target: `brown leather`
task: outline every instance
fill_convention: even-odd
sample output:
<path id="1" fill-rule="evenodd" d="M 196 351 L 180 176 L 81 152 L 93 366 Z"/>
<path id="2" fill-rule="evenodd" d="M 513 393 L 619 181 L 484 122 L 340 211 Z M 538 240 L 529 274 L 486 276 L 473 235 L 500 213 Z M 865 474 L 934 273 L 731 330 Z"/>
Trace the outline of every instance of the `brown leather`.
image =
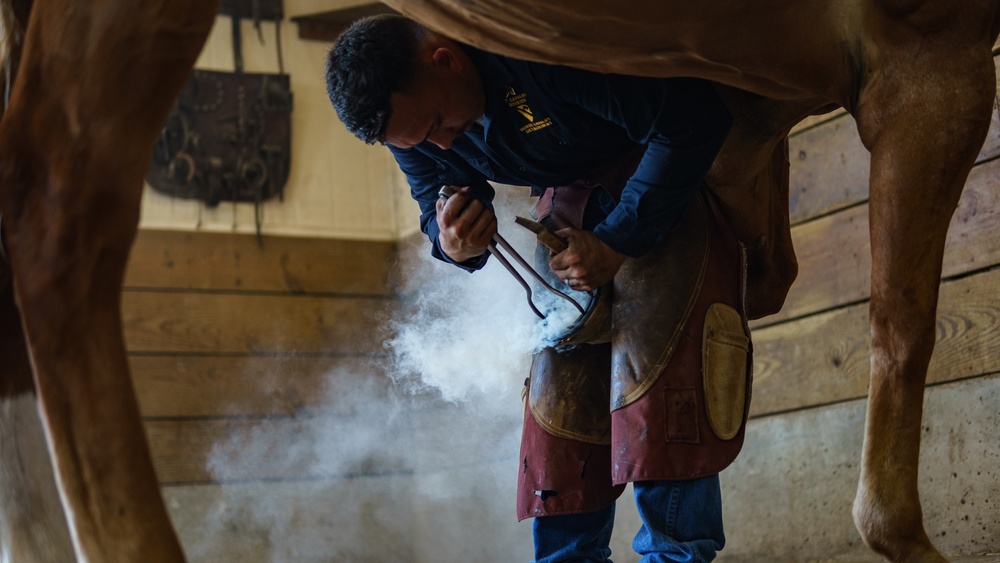
<path id="1" fill-rule="evenodd" d="M 703 357 L 703 376 L 705 403 L 709 425 L 718 438 L 725 440 L 733 439 L 740 430 L 745 410 L 747 389 L 746 380 L 750 341 L 740 312 L 725 303 L 714 303 L 710 307 L 705 319 L 704 334 L 702 347 Z"/>
<path id="2" fill-rule="evenodd" d="M 611 471 L 611 446 L 584 442 L 553 435 L 542 428 L 526 408 L 523 427 L 516 507 L 519 521 L 526 518 L 593 511 L 607 507 L 624 492 L 625 485 L 612 486 Z M 533 387 L 529 385 L 529 396 Z"/>
<path id="3" fill-rule="evenodd" d="M 540 427 L 553 435 L 589 443 L 611 445 L 610 431 L 611 417 L 607 405 L 609 395 L 610 349 L 608 344 L 598 345 L 583 345 L 561 350 L 546 348 L 536 354 L 531 367 L 528 405 Z"/>
<path id="4" fill-rule="evenodd" d="M 750 396 L 752 357 L 744 310 L 745 282 L 745 253 L 713 204 L 709 204 L 707 216 L 710 237 L 708 258 L 702 282 L 691 300 L 691 312 L 669 348 L 669 359 L 657 376 L 646 378 L 653 383 L 636 399 L 612 412 L 612 483 L 649 480 L 698 478 L 720 472 L 734 460 L 742 447 Z M 730 350 L 722 365 L 714 365 L 718 343 L 739 347 L 741 351 Z M 708 394 L 703 376 L 706 368 L 712 372 Z M 712 341 L 707 356 L 703 348 L 706 331 Z"/>
<path id="5" fill-rule="evenodd" d="M 613 362 L 611 410 L 621 408 L 635 401 L 653 385 L 671 359 L 704 277 L 709 253 L 708 220 L 704 200 L 700 197 L 693 201 L 686 215 L 661 244 L 641 258 L 626 261 L 614 280 L 613 318 L 622 320 L 613 324 Z"/>
<path id="6" fill-rule="evenodd" d="M 557 341 L 556 346 L 561 348 L 569 346 L 610 343 L 612 335 L 612 288 L 609 284 L 598 289 L 592 296 L 585 309 L 585 313 L 576 320 L 567 330 L 565 335 Z"/>
<path id="7" fill-rule="evenodd" d="M 558 230 L 569 227 L 582 228 L 582 222 L 586 206 L 591 194 L 595 188 L 591 186 L 586 186 L 579 181 L 566 186 L 552 187 L 546 188 L 532 210 L 532 215 L 542 224 L 554 230 Z"/>
<path id="8" fill-rule="evenodd" d="M 589 171 L 579 179 L 567 185 L 547 188 L 536 203 L 532 211 L 532 217 L 549 229 L 559 229 L 569 227 L 582 228 L 583 218 L 588 201 L 595 188 L 604 190 L 619 200 L 625 185 L 636 169 L 646 150 L 645 145 L 638 145 L 608 160 Z M 586 310 L 556 343 L 557 348 L 585 344 L 599 344 L 609 342 L 612 336 L 613 297 L 611 283 L 595 291 L 585 305 Z M 549 253 L 540 247 L 535 256 L 536 269 L 554 285 L 558 287 L 562 284 L 548 268 Z"/>
<path id="9" fill-rule="evenodd" d="M 560 352 L 550 348 L 538 353 L 532 366 L 522 447 L 522 476 L 518 493 L 518 518 L 601 509 L 619 495 L 619 487 L 630 481 L 657 479 L 686 479 L 717 473 L 730 464 L 741 449 L 749 403 L 752 359 L 744 313 L 745 259 L 742 247 L 735 239 L 708 195 L 699 197 L 681 223 L 651 255 L 652 260 L 629 260 L 634 266 L 617 277 L 615 288 L 625 297 L 615 302 L 615 341 L 610 345 L 576 346 Z M 610 476 L 605 482 L 593 473 L 585 480 L 579 471 L 583 467 L 608 469 Z"/>
<path id="10" fill-rule="evenodd" d="M 199 69 L 192 72 L 163 129 L 147 169 L 146 180 L 154 190 L 175 197 L 203 200 L 209 206 L 218 205 L 220 201 L 261 202 L 275 196 L 282 197 L 290 168 L 292 96 L 288 74 L 234 73 Z"/>
<path id="11" fill-rule="evenodd" d="M 578 345 L 591 345 L 611 342 L 612 330 L 612 291 L 611 284 L 607 284 L 588 296 L 582 292 L 575 292 L 574 296 L 586 311 L 577 318 L 556 341 L 555 345 L 560 348 Z M 553 286 L 569 293 L 570 289 L 547 266 L 552 254 L 547 246 L 541 243 L 536 246 L 534 258 L 535 270 Z M 557 193 L 574 193 L 573 198 L 560 198 L 561 202 L 573 201 L 573 207 L 565 209 L 566 214 L 576 217 L 577 223 L 581 220 L 586 201 L 592 190 L 560 187 Z M 550 220 L 554 217 L 553 206 L 553 198 L 557 189 L 549 188 L 536 204 L 532 214 L 542 212 L 549 214 L 542 217 Z M 587 197 L 578 197 L 581 193 Z"/>

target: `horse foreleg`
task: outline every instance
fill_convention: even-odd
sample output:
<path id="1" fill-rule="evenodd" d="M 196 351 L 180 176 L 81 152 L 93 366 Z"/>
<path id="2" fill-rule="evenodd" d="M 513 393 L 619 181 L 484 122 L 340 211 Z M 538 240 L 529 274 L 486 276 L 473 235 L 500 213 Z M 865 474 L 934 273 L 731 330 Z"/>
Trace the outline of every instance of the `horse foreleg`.
<path id="1" fill-rule="evenodd" d="M 126 362 L 120 313 L 120 295 L 126 262 L 138 219 L 142 180 L 154 140 L 214 21 L 217 2 L 194 0 L 105 1 L 45 0 L 34 5 L 12 100 L 0 126 L 0 202 L 19 306 L 55 473 L 76 553 L 80 560 L 98 562 L 177 562 L 184 558 L 162 500 Z"/>
<path id="2" fill-rule="evenodd" d="M 0 378 L 0 561 L 11 562 L 63 563 L 74 560 L 73 550 L 58 494 L 35 396 L 30 365 L 21 328 L 20 316 L 14 301 L 11 273 L 6 263 L 0 258 Z"/>
<path id="3" fill-rule="evenodd" d="M 863 91 L 857 117 L 862 138 L 872 152 L 870 210 L 872 259 L 873 263 L 870 320 L 872 340 L 871 375 L 860 480 L 854 506 L 854 520 L 866 544 L 892 561 L 945 562 L 924 531 L 918 489 L 918 472 L 923 396 L 927 369 L 935 339 L 935 318 L 946 232 L 968 174 L 988 129 L 994 92 L 994 76 L 988 48 L 959 55 L 955 54 L 899 71 L 896 79 L 882 75 L 878 83 Z"/>
<path id="4" fill-rule="evenodd" d="M 133 179 L 129 190 L 114 170 L 89 170 L 93 159 L 80 159 L 84 169 L 66 168 L 60 158 L 32 162 L 39 152 L 28 141 L 15 149 L 0 137 L 4 190 L 18 184 L 9 167 L 18 164 L 25 197 L 3 208 L 17 297 L 35 377 L 35 385 L 62 502 L 78 558 L 82 561 L 107 562 L 143 561 L 174 562 L 184 559 L 160 495 L 126 361 L 120 321 L 120 289 L 128 251 L 138 214 L 139 179 Z M 51 138 L 53 145 L 65 141 Z"/>

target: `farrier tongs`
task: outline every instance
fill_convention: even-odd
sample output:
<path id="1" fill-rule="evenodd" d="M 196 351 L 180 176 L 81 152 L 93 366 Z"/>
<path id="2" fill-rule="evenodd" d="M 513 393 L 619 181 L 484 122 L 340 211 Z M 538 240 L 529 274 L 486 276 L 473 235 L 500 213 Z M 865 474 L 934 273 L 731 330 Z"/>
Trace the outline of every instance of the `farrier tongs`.
<path id="1" fill-rule="evenodd" d="M 585 309 L 575 300 L 552 286 L 525 260 L 514 249 L 497 231 L 488 246 L 490 252 L 525 289 L 528 303 L 533 312 L 541 319 L 546 318 L 533 303 L 531 287 L 505 256 L 499 252 L 498 246 L 502 248 L 536 280 L 547 290 L 571 303 L 581 314 L 585 314 Z M 566 248 L 565 242 L 558 236 L 542 225 L 519 216 L 515 222 L 528 228 L 539 235 L 539 239 L 551 249 L 557 252 Z M 458 189 L 453 186 L 443 186 L 439 192 L 439 198 L 446 200 L 456 193 Z M 554 245 L 561 245 L 561 249 Z"/>

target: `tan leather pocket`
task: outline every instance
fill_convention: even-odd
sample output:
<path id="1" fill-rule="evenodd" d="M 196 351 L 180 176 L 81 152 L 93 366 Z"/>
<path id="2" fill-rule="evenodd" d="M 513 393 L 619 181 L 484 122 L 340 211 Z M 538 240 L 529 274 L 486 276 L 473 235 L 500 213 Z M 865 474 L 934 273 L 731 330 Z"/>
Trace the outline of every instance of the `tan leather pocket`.
<path id="1" fill-rule="evenodd" d="M 722 440 L 730 440 L 738 434 L 743 422 L 746 407 L 748 364 L 750 342 L 740 313 L 730 306 L 716 302 L 709 309 L 706 317 L 703 346 L 703 376 L 707 418 L 714 433 Z"/>

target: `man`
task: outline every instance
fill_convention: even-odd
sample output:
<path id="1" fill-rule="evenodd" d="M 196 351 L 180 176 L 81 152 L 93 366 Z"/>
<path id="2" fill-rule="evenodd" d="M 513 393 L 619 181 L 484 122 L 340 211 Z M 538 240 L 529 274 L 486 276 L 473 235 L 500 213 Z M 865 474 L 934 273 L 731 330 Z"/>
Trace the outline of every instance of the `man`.
<path id="1" fill-rule="evenodd" d="M 710 84 L 689 78 L 661 79 L 608 75 L 505 58 L 454 42 L 401 16 L 381 16 L 357 22 L 338 39 L 328 58 L 326 76 L 331 101 L 348 130 L 367 143 L 386 143 L 407 177 L 422 212 L 421 227 L 433 246 L 432 255 L 472 272 L 484 266 L 497 223 L 490 203 L 495 193 L 487 181 L 531 186 L 535 195 L 546 192 L 538 206 L 551 210 L 548 219 L 569 244 L 548 262 L 554 274 L 575 290 L 590 291 L 615 282 L 615 298 L 627 304 L 633 285 L 648 293 L 664 293 L 662 267 L 687 253 L 701 261 L 684 269 L 699 273 L 681 294 L 711 296 L 698 288 L 702 278 L 727 277 L 728 300 L 741 311 L 742 271 L 738 247 L 730 238 L 713 244 L 731 252 L 708 259 L 706 228 L 714 215 L 698 195 L 703 181 L 729 129 L 731 118 Z M 718 471 L 732 460 L 742 441 L 745 403 L 739 402 L 734 432 L 723 431 L 725 455 L 718 457 L 705 428 L 716 423 L 690 407 L 709 402 L 701 390 L 701 342 L 688 346 L 674 325 L 652 350 L 638 355 L 696 365 L 682 368 L 696 383 L 682 383 L 658 362 L 652 376 L 634 375 L 632 384 L 608 383 L 608 374 L 633 360 L 619 361 L 621 337 L 615 336 L 615 369 L 611 368 L 612 347 L 607 344 L 546 351 L 535 358 L 522 447 L 523 461 L 518 503 L 520 518 L 534 517 L 535 561 L 607 561 L 615 500 L 627 482 L 632 482 L 643 526 L 632 545 L 645 561 L 710 561 L 724 544 Z M 580 415 L 586 408 L 546 415 L 545 398 L 569 393 L 580 406 L 595 396 L 604 413 Z M 714 334 L 700 301 L 683 295 L 682 311 L 701 307 L 689 325 L 686 311 L 678 315 L 680 325 Z M 615 311 L 616 330 L 647 313 Z M 446 202 L 437 195 L 443 185 L 462 187 Z M 748 339 L 742 356 L 734 355 L 739 370 L 746 371 Z M 745 321 L 735 310 L 735 332 L 745 333 Z M 596 424 L 603 429 L 588 433 L 574 428 Z M 676 233 L 683 228 L 699 245 Z M 556 418 L 581 422 L 554 424 Z M 609 397 L 615 412 L 606 412 Z"/>

